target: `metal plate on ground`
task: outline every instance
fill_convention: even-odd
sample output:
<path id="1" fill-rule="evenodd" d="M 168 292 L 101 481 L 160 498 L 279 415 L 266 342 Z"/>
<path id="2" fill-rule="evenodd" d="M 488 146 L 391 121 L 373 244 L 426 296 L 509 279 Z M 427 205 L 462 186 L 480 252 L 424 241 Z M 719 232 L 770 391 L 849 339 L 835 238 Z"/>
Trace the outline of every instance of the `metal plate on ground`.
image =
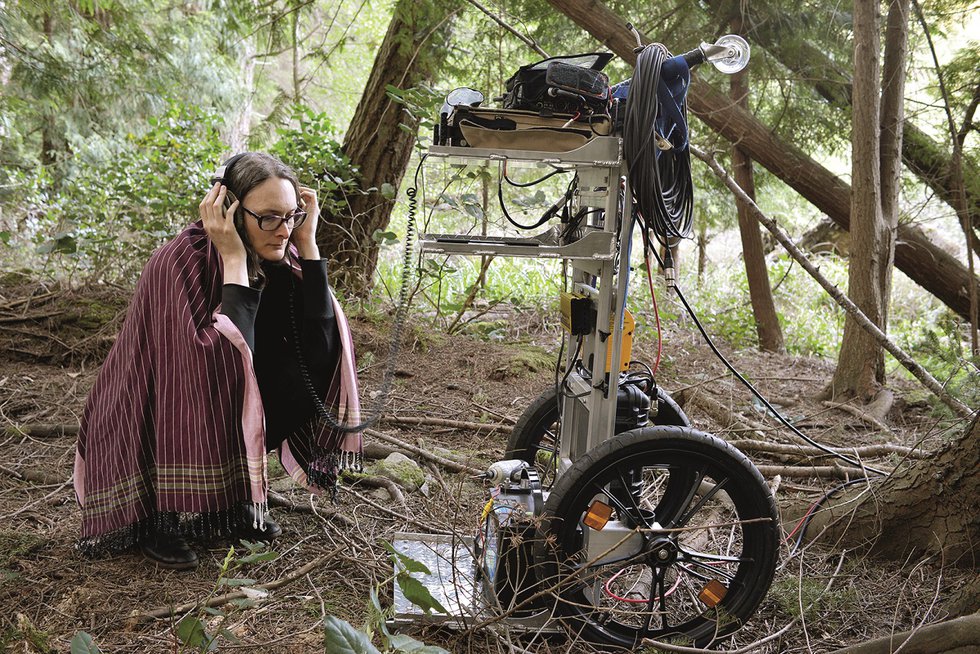
<path id="1" fill-rule="evenodd" d="M 396 551 L 425 565 L 432 574 L 416 573 L 411 574 L 448 610 L 449 614 L 426 613 L 407 598 L 393 580 L 394 616 L 388 623 L 394 626 L 413 624 L 437 624 L 457 628 L 470 627 L 498 613 L 489 605 L 482 581 L 478 579 L 477 564 L 474 558 L 474 538 L 467 536 L 424 534 L 399 532 L 395 534 L 392 543 Z M 551 623 L 550 613 L 542 611 L 534 615 L 503 618 L 498 622 L 518 631 L 529 630 L 542 633 L 558 631 L 557 625 Z"/>
<path id="2" fill-rule="evenodd" d="M 393 547 L 400 553 L 423 564 L 430 570 L 431 574 L 417 573 L 412 574 L 448 611 L 449 615 L 435 613 L 427 614 L 404 595 L 397 583 L 394 584 L 395 623 L 403 622 L 456 623 L 464 627 L 464 620 L 474 617 L 478 613 L 476 565 L 473 555 L 473 538 L 444 535 L 404 533 L 395 533 Z"/>

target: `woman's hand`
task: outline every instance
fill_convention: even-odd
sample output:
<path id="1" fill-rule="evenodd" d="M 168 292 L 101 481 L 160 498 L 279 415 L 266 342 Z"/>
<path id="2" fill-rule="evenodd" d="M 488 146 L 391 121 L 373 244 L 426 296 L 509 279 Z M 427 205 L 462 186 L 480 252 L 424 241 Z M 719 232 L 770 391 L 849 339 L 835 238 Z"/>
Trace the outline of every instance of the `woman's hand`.
<path id="1" fill-rule="evenodd" d="M 207 233 L 222 260 L 224 268 L 224 283 L 235 283 L 248 286 L 245 247 L 235 227 L 234 216 L 239 204 L 237 198 L 226 211 L 223 206 L 229 190 L 223 184 L 216 183 L 199 205 L 200 218 Z"/>
<path id="2" fill-rule="evenodd" d="M 316 243 L 316 232 L 318 224 L 319 210 L 316 191 L 310 187 L 299 186 L 301 205 L 307 213 L 306 221 L 295 230 L 292 236 L 293 242 L 302 258 L 308 260 L 316 260 L 320 259 L 319 249 Z"/>

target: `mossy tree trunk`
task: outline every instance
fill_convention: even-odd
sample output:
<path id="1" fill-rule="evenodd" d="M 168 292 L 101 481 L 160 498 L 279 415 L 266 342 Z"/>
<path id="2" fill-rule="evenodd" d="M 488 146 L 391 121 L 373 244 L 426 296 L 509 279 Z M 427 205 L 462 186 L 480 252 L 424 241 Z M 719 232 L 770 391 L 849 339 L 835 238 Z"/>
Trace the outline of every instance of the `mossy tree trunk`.
<path id="1" fill-rule="evenodd" d="M 343 144 L 343 150 L 358 173 L 362 192 L 346 197 L 349 212 L 338 216 L 325 216 L 320 236 L 321 252 L 334 262 L 331 272 L 333 282 L 351 294 L 362 295 L 371 289 L 380 244 L 372 238 L 376 231 L 387 226 L 395 201 L 395 196 L 410 157 L 415 138 L 416 122 L 388 95 L 387 87 L 407 89 L 429 80 L 444 60 L 446 38 L 455 12 L 447 0 L 398 0 L 386 33 L 375 59 L 370 75 Z"/>

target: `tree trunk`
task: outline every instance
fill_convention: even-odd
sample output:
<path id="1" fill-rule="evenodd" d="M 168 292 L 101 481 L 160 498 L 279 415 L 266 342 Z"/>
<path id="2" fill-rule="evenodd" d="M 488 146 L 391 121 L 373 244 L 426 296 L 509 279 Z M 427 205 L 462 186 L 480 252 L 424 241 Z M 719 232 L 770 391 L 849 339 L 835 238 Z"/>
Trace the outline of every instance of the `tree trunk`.
<path id="1" fill-rule="evenodd" d="M 754 41 L 763 46 L 788 68 L 800 75 L 800 80 L 811 84 L 817 93 L 835 107 L 849 108 L 852 100 L 852 80 L 849 73 L 827 56 L 825 52 L 807 42 L 801 35 L 807 28 L 797 18 L 761 0 L 754 0 L 750 3 L 744 3 L 744 27 Z M 943 143 L 935 140 L 913 124 L 906 120 L 901 148 L 903 162 L 920 180 L 928 186 L 947 204 L 956 208 L 957 189 L 950 165 L 950 152 Z M 973 229 L 980 232 L 980 167 L 975 159 L 967 159 L 962 162 L 968 211 Z M 709 0 L 709 4 L 718 16 L 726 16 L 728 11 L 727 0 Z M 976 252 L 980 255 L 980 239 L 974 239 Z"/>
<path id="2" fill-rule="evenodd" d="M 888 253 L 888 231 L 882 215 L 880 67 L 880 17 L 877 0 L 855 0 L 853 17 L 854 103 L 852 123 L 852 171 L 851 222 L 852 254 L 849 260 L 848 295 L 869 319 L 884 332 L 888 330 L 884 320 L 887 301 L 882 284 L 886 273 L 883 269 L 891 259 Z M 856 397 L 863 402 L 870 402 L 884 384 L 884 352 L 873 338 L 848 315 L 845 321 L 842 343 L 837 366 L 826 396 L 832 399 L 838 397 Z"/>
<path id="3" fill-rule="evenodd" d="M 236 48 L 237 58 L 241 72 L 242 99 L 235 114 L 229 122 L 229 128 L 227 141 L 232 154 L 246 151 L 250 132 L 255 80 L 256 54 L 255 35 L 243 35 Z"/>
<path id="4" fill-rule="evenodd" d="M 850 228 L 850 186 L 794 146 L 777 140 L 769 129 L 747 111 L 736 106 L 705 82 L 693 77 L 688 92 L 689 109 L 711 128 L 732 142 L 737 142 L 748 154 L 795 190 L 844 229 Z M 920 229 L 907 225 L 899 225 L 894 264 L 913 280 L 961 316 L 969 316 L 969 286 L 980 284 L 955 257 L 935 244 Z M 635 62 L 635 40 L 623 21 L 598 0 L 548 0 L 550 4 L 588 31 L 603 44 L 629 63 Z"/>
<path id="5" fill-rule="evenodd" d="M 784 343 L 774 304 L 759 224 L 745 204 L 736 198 L 738 223 L 751 303 L 755 319 L 760 350 L 771 352 L 785 352 Z M 733 171 L 736 182 L 751 198 L 755 200 L 752 160 L 736 142 L 732 150 Z M 733 102 L 744 108 L 748 108 L 748 70 L 744 69 L 730 77 L 730 91 Z M 742 31 L 742 20 L 737 16 L 732 19 L 732 30 L 739 35 Z"/>
<path id="6" fill-rule="evenodd" d="M 373 239 L 374 232 L 387 226 L 395 201 L 394 192 L 399 186 L 411 154 L 416 126 L 414 119 L 388 95 L 387 86 L 405 90 L 429 79 L 445 57 L 445 33 L 454 14 L 442 0 L 398 0 L 366 85 L 343 144 L 343 150 L 359 174 L 361 188 L 365 191 L 346 198 L 350 213 L 342 216 L 325 216 L 320 238 L 321 251 L 336 264 L 332 268 L 333 282 L 354 294 L 364 295 L 371 287 L 373 273 L 376 267 L 379 243 Z"/>
<path id="7" fill-rule="evenodd" d="M 975 508 L 980 492 L 980 421 L 977 416 L 965 431 L 928 458 L 919 460 L 882 481 L 873 490 L 859 487 L 834 500 L 815 516 L 807 531 L 810 536 L 829 528 L 824 538 L 834 539 L 841 537 L 845 547 L 870 547 L 871 553 L 890 559 L 903 560 L 935 555 L 941 564 L 969 568 L 980 567 L 980 513 Z M 855 507 L 855 499 L 863 490 L 865 498 Z"/>
<path id="8" fill-rule="evenodd" d="M 881 206 L 887 237 L 886 252 L 887 260 L 882 269 L 881 287 L 885 301 L 883 308 L 883 324 L 887 326 L 891 293 L 894 253 L 900 210 L 902 149 L 904 125 L 904 94 L 908 48 L 908 24 L 910 0 L 890 0 L 885 27 L 885 43 L 882 73 L 881 115 L 880 124 Z"/>

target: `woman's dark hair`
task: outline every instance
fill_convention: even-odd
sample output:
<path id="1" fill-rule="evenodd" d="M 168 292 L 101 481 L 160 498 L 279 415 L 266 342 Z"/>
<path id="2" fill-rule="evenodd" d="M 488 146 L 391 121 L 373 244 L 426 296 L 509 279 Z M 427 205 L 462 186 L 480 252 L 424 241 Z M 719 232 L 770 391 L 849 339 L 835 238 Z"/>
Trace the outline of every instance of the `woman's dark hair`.
<path id="1" fill-rule="evenodd" d="M 250 242 L 245 226 L 245 214 L 242 207 L 246 197 L 250 191 L 268 179 L 273 178 L 284 179 L 290 182 L 296 194 L 297 202 L 301 202 L 298 179 L 293 170 L 274 156 L 259 152 L 247 152 L 228 160 L 225 164 L 232 163 L 225 171 L 224 184 L 232 192 L 239 202 L 235 217 L 235 225 L 245 247 L 247 255 L 247 269 L 249 282 L 261 284 L 265 280 L 261 267 L 261 260 Z"/>

